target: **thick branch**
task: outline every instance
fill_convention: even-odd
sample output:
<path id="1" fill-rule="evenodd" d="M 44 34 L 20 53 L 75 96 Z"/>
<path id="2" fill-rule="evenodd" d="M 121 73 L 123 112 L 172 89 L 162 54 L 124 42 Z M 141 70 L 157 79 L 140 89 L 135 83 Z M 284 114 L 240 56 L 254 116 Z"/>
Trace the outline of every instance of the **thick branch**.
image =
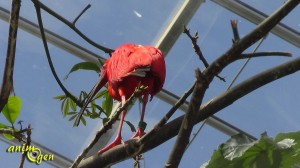
<path id="1" fill-rule="evenodd" d="M 245 81 L 237 85 L 231 89 L 216 97 L 207 103 L 201 106 L 199 111 L 197 115 L 195 124 L 196 124 L 232 104 L 237 100 L 244 96 L 265 85 L 269 83 L 291 74 L 300 70 L 300 58 L 291 61 L 270 69 L 252 77 Z M 132 156 L 143 153 L 152 149 L 167 141 L 177 135 L 184 117 L 184 114 L 168 123 L 164 126 L 157 132 L 155 132 L 151 138 L 151 141 L 147 141 L 144 143 L 140 143 L 139 140 L 131 140 L 127 141 L 125 146 L 120 145 L 100 155 L 97 154 L 83 160 L 78 167 L 83 168 L 89 168 L 102 166 L 103 167 L 108 166 L 132 157 Z"/>
<path id="2" fill-rule="evenodd" d="M 7 102 L 10 94 L 13 89 L 13 74 L 14 66 L 15 54 L 17 38 L 18 23 L 20 8 L 21 4 L 21 0 L 13 0 L 12 3 L 10 18 L 9 23 L 10 23 L 8 40 L 8 44 L 6 56 L 6 61 L 3 76 L 2 84 L 0 90 L 0 113 Z"/>
<path id="3" fill-rule="evenodd" d="M 171 154 L 170 154 L 167 162 L 166 163 L 165 167 L 178 167 L 179 164 L 187 146 L 189 142 L 190 135 L 192 131 L 195 121 L 198 110 L 202 102 L 205 93 L 208 87 L 208 83 L 202 78 L 202 74 L 198 68 L 196 71 L 196 76 L 197 80 L 192 96 L 190 105 L 181 125 L 180 130 L 173 148 Z"/>

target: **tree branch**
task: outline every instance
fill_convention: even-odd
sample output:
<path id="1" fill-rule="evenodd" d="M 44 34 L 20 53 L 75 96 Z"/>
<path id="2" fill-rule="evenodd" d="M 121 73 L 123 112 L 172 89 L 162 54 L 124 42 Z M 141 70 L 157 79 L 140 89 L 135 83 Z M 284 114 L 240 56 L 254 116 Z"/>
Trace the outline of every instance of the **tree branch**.
<path id="1" fill-rule="evenodd" d="M 75 32 L 82 38 L 95 47 L 105 52 L 106 53 L 111 54 L 114 50 L 107 48 L 98 44 L 83 34 L 80 30 L 76 28 L 75 24 L 74 24 L 71 22 L 70 22 L 63 17 L 58 14 L 49 8 L 41 2 L 38 0 L 32 0 L 35 6 L 38 6 L 47 12 L 51 15 L 53 16 L 65 24 Z"/>
<path id="2" fill-rule="evenodd" d="M 40 8 L 39 3 L 35 3 L 35 6 L 37 17 L 40 30 L 43 43 L 47 58 L 51 71 L 55 79 L 65 94 L 65 95 L 69 97 L 80 107 L 82 106 L 82 102 L 81 102 L 73 95 L 66 89 L 60 80 L 56 72 L 53 64 L 52 61 L 49 50 L 47 43 L 46 37 L 44 31 L 43 25 Z M 34 1 L 36 0 L 32 0 Z"/>
<path id="3" fill-rule="evenodd" d="M 169 111 L 159 122 L 159 123 L 155 125 L 153 129 L 149 131 L 146 135 L 142 136 L 139 141 L 140 143 L 144 143 L 148 141 L 151 141 L 151 137 L 163 127 L 171 117 L 182 104 L 185 103 L 186 100 L 191 93 L 193 93 L 194 88 L 196 84 L 196 81 L 195 81 L 190 89 L 186 92 L 184 94 L 176 103 Z"/>
<path id="4" fill-rule="evenodd" d="M 17 38 L 18 24 L 19 15 L 21 3 L 21 0 L 13 0 L 12 3 L 11 7 L 11 11 L 9 23 L 10 23 L 8 40 L 8 44 L 6 56 L 6 61 L 3 76 L 2 84 L 0 90 L 0 113 L 2 110 L 6 103 L 7 105 L 8 98 L 10 94 L 13 89 L 13 76 L 14 66 L 15 54 Z"/>
<path id="5" fill-rule="evenodd" d="M 300 56 L 296 59 L 270 69 L 256 75 L 250 78 L 231 88 L 231 89 L 216 97 L 201 106 L 197 114 L 195 124 L 196 124 L 213 115 L 223 109 L 232 104 L 237 100 L 259 88 L 267 84 L 277 80 L 283 77 L 291 74 L 296 72 L 300 70 Z M 83 168 L 90 168 L 100 166 L 105 167 L 122 161 L 136 155 L 143 153 L 152 149 L 167 141 L 177 135 L 179 131 L 181 124 L 183 121 L 184 115 L 183 115 L 171 121 L 165 125 L 158 131 L 153 134 L 150 141 L 142 141 L 134 139 L 126 142 L 125 146 L 120 145 L 100 155 L 96 154 L 90 157 L 85 159 L 80 163 L 78 167 Z"/>
<path id="6" fill-rule="evenodd" d="M 25 146 L 30 146 L 31 142 L 31 128 L 29 124 L 26 130 L 28 131 L 26 131 L 27 133 L 26 142 Z M 19 168 L 23 168 L 24 162 L 28 151 L 24 151 L 22 154 L 21 161 L 19 167 Z"/>
<path id="7" fill-rule="evenodd" d="M 204 75 L 208 77 L 208 81 L 213 80 L 209 78 L 219 74 L 227 65 L 238 59 L 241 54 L 245 50 L 260 39 L 262 38 L 276 25 L 291 11 L 300 3 L 300 0 L 290 0 L 285 2 L 282 6 L 271 15 L 262 22 L 253 30 L 244 37 L 238 41 L 236 41 L 230 49 L 224 54 L 213 62 L 208 68 L 203 71 Z"/>
<path id="8" fill-rule="evenodd" d="M 195 86 L 193 92 L 190 105 L 181 125 L 177 138 L 171 153 L 165 165 L 165 167 L 178 167 L 179 164 L 187 146 L 189 142 L 190 135 L 192 131 L 195 121 L 198 110 L 202 102 L 205 93 L 208 87 L 209 83 L 206 83 L 206 81 L 203 77 L 202 74 L 198 68 L 196 71 L 196 77 L 197 81 Z"/>

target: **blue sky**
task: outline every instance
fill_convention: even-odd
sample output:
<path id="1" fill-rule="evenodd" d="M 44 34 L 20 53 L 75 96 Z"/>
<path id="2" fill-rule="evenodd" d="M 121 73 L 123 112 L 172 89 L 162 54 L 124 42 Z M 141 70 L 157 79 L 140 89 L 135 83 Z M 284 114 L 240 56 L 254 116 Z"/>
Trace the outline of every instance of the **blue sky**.
<path id="1" fill-rule="evenodd" d="M 30 124 L 33 128 L 32 138 L 36 141 L 71 159 L 75 158 L 101 125 L 101 120 L 88 120 L 88 126 L 72 127 L 73 123 L 62 117 L 60 109 L 60 103 L 52 98 L 63 93 L 58 86 L 53 77 L 46 59 L 41 40 L 20 29 L 18 36 L 15 71 L 14 78 L 16 94 L 22 98 L 23 102 L 22 110 L 19 120 L 24 120 L 24 125 Z M 178 4 L 172 0 L 160 1 L 111 1 L 107 0 L 97 1 L 67 0 L 63 1 L 55 0 L 43 0 L 48 6 L 71 21 L 90 2 L 92 6 L 79 20 L 76 26 L 83 32 L 98 43 L 107 47 L 115 48 L 124 43 L 134 43 L 146 45 L 153 44 Z M 300 98 L 299 93 L 300 72 L 265 86 L 244 97 L 217 114 L 217 116 L 257 137 L 266 130 L 271 137 L 280 132 L 298 131 L 300 126 L 299 120 L 300 116 L 298 111 Z M 238 19 L 240 36 L 247 34 L 255 25 L 207 0 L 195 14 L 188 26 L 192 32 L 199 31 L 199 44 L 206 59 L 211 62 L 227 50 L 231 45 L 232 34 L 230 24 L 230 19 Z M 194 69 L 198 67 L 204 69 L 194 52 L 190 40 L 183 33 L 169 53 L 166 58 L 167 76 L 164 88 L 180 96 L 189 88 L 194 80 Z M 211 127 L 206 125 L 197 137 L 182 159 L 181 166 L 188 167 L 198 167 L 207 160 L 218 145 L 228 139 L 226 135 Z M 52 31 L 107 58 L 108 56 L 88 44 L 68 28 L 47 14 L 43 13 L 44 26 Z M 262 71 L 292 59 L 280 57 L 253 58 L 236 82 L 239 82 Z M 90 90 L 99 76 L 92 72 L 83 71 L 72 74 L 63 84 L 73 93 L 77 94 L 82 90 Z M 56 70 L 62 80 L 72 66 L 82 60 L 50 44 L 50 50 Z M 169 141 L 154 149 L 144 155 L 146 167 L 163 167 L 175 141 L 175 137 Z M 204 100 L 205 102 L 223 92 L 244 61 L 238 61 L 227 67 L 220 75 L 227 78 L 227 83 L 215 79 L 208 90 Z M 172 107 L 155 97 L 147 106 L 146 120 L 148 124 L 146 131 L 151 129 L 164 114 Z M 287 51 L 293 53 L 294 57 L 298 57 L 300 52 L 298 48 L 269 33 L 269 35 L 258 51 Z M 8 24 L 0 19 L 0 73 L 2 74 L 6 49 Z M 20 154 L 6 154 L 7 145 L 0 142 L 0 163 L 7 163 L 9 167 L 16 167 L 19 162 Z M 266 1 L 251 0 L 246 2 L 268 14 L 270 14 L 281 5 L 283 1 L 276 0 L 271 4 Z M 22 1 L 21 16 L 36 22 L 34 7 L 31 1 Z M 295 13 L 299 12 L 299 7 L 283 21 L 296 30 L 300 29 L 300 24 Z M 139 116 L 137 102 L 125 119 L 137 124 Z M 132 167 L 133 159 L 118 164 L 112 167 Z M 132 134 L 126 125 L 123 129 L 124 140 L 130 138 Z M 0 0 L 0 6 L 10 10 L 10 2 L 6 0 Z M 173 117 L 183 115 L 180 109 Z M 30 163 L 26 162 L 26 167 L 35 167 Z M 41 167 L 51 167 L 43 162 Z M 253 51 L 253 47 L 246 51 Z M 4 120 L 0 117 L 0 122 Z"/>

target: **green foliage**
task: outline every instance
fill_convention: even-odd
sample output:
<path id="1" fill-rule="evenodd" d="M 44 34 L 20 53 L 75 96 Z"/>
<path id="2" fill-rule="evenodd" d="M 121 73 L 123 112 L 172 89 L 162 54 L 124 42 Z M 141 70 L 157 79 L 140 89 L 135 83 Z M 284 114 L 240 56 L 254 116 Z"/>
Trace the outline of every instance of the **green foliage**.
<path id="1" fill-rule="evenodd" d="M 262 134 L 261 138 L 257 141 L 253 141 L 244 135 L 240 134 L 234 136 L 224 143 L 220 145 L 214 153 L 209 161 L 201 166 L 203 168 L 236 168 L 245 167 L 249 168 L 253 167 L 258 168 L 281 168 L 300 166 L 300 130 L 299 132 L 285 133 L 278 134 L 275 139 L 268 137 L 266 133 Z"/>
<path id="2" fill-rule="evenodd" d="M 18 130 L 14 128 L 14 124 L 16 120 L 20 114 L 21 110 L 22 102 L 21 98 L 17 96 L 9 96 L 7 104 L 4 107 L 2 111 L 2 113 L 5 117 L 7 121 L 12 125 L 10 126 L 8 126 L 2 123 L 0 123 L 0 129 L 9 129 L 13 130 L 18 131 Z M 9 134 L 3 134 L 3 135 L 6 139 L 11 140 L 15 137 Z"/>
<path id="3" fill-rule="evenodd" d="M 85 112 L 81 118 L 81 122 L 85 125 L 86 125 L 86 121 L 85 117 L 88 117 L 92 119 L 101 118 L 101 114 L 104 114 L 104 118 L 108 118 L 112 110 L 113 104 L 113 100 L 106 89 L 105 89 L 96 94 L 94 98 L 91 101 L 89 105 L 86 109 Z M 61 111 L 64 118 L 68 116 L 69 117 L 69 121 L 73 121 L 76 117 L 78 115 L 78 111 L 81 109 L 78 104 L 77 104 L 70 98 L 65 95 L 61 95 L 59 96 L 53 97 L 61 102 Z M 68 74 L 67 74 L 65 80 L 72 73 L 78 70 L 90 70 L 94 71 L 98 73 L 100 72 L 100 69 L 98 65 L 90 62 L 82 62 L 73 66 Z M 82 91 L 79 96 L 78 100 L 83 103 L 89 95 L 86 92 Z M 100 100 L 101 98 L 102 102 L 101 106 L 97 105 L 101 103 L 96 103 L 96 100 Z"/>
<path id="4" fill-rule="evenodd" d="M 21 110 L 22 102 L 21 98 L 17 96 L 9 96 L 7 104 L 5 105 L 2 111 L 2 112 L 5 117 L 7 121 L 11 123 L 11 125 L 13 125 L 19 115 Z"/>
<path id="5" fill-rule="evenodd" d="M 100 69 L 98 65 L 94 63 L 88 62 L 82 62 L 77 64 L 76 64 L 71 68 L 70 72 L 66 75 L 65 79 L 67 79 L 69 75 L 73 72 L 77 71 L 78 70 L 89 70 L 96 71 L 98 74 L 100 71 Z"/>

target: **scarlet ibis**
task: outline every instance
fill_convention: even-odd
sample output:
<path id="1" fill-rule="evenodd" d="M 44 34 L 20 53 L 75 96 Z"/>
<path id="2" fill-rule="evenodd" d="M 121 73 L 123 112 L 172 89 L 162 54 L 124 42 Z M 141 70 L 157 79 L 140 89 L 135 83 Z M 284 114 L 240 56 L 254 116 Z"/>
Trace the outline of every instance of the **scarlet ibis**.
<path id="1" fill-rule="evenodd" d="M 116 100 L 121 101 L 121 104 L 124 105 L 126 101 L 133 93 L 138 86 L 146 86 L 146 89 L 142 91 L 139 95 L 142 99 L 142 110 L 138 129 L 132 138 L 140 137 L 145 134 L 144 131 L 146 124 L 144 121 L 144 116 L 145 110 L 149 95 L 150 95 L 150 102 L 152 97 L 162 89 L 165 79 L 166 71 L 164 58 L 162 52 L 158 49 L 154 47 L 150 46 L 144 46 L 132 44 L 124 44 L 116 49 L 111 56 L 104 64 L 100 75 L 100 79 L 94 87 L 90 93 L 81 110 L 79 114 L 82 115 L 82 114 L 89 103 L 99 90 L 107 83 L 108 85 L 108 91 L 112 98 Z M 124 144 L 121 134 L 122 127 L 125 115 L 128 110 L 124 110 L 121 115 L 120 122 L 118 130 L 117 135 L 113 142 L 98 152 L 98 153 L 102 153 L 115 146 L 119 144 Z M 79 125 L 79 119 L 78 119 L 76 124 Z"/>

